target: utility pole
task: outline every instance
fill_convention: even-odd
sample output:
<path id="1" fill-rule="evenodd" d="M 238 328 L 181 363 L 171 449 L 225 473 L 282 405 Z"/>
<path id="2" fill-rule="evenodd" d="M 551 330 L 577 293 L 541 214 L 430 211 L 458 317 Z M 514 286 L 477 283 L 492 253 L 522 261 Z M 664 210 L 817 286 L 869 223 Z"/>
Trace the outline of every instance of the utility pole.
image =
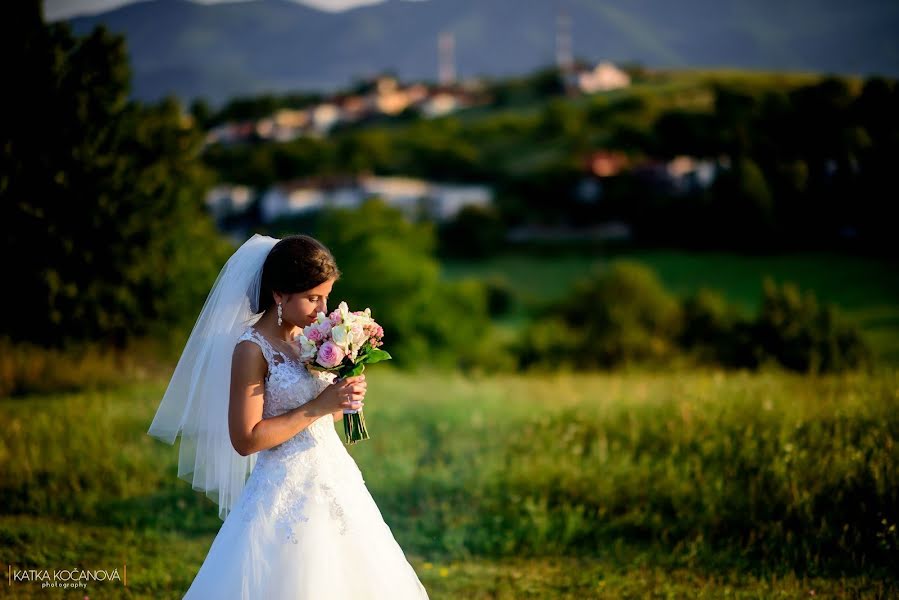
<path id="1" fill-rule="evenodd" d="M 438 46 L 439 48 L 439 81 L 441 85 L 452 85 L 456 79 L 456 74 L 454 54 L 454 36 L 452 32 L 442 32 L 439 36 Z"/>
<path id="2" fill-rule="evenodd" d="M 557 66 L 563 74 L 567 74 L 571 72 L 573 67 L 573 45 L 572 41 L 571 20 L 567 12 L 563 8 L 558 11 L 557 18 L 556 45 L 556 60 Z"/>

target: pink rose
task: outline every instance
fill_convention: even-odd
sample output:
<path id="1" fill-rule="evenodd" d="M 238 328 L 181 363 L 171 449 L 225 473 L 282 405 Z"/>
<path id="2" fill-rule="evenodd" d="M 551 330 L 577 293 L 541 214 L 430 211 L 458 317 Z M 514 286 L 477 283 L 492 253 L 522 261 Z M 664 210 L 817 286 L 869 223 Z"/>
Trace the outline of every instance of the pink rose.
<path id="1" fill-rule="evenodd" d="M 319 348 L 316 362 L 326 368 L 334 367 L 340 364 L 346 354 L 335 344 L 330 340 L 326 342 Z"/>
<path id="2" fill-rule="evenodd" d="M 308 334 L 307 338 L 313 341 L 321 341 L 323 337 L 320 330 L 316 328 L 312 328 Z"/>

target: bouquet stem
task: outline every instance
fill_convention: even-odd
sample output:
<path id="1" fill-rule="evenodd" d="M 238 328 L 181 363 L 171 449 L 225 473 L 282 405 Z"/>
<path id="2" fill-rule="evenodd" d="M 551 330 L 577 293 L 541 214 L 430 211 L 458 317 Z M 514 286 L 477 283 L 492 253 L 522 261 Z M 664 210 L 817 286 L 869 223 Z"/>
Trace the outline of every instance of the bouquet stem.
<path id="1" fill-rule="evenodd" d="M 347 444 L 354 444 L 359 441 L 369 439 L 369 438 L 362 409 L 354 412 L 344 412 L 344 426 L 346 441 Z"/>

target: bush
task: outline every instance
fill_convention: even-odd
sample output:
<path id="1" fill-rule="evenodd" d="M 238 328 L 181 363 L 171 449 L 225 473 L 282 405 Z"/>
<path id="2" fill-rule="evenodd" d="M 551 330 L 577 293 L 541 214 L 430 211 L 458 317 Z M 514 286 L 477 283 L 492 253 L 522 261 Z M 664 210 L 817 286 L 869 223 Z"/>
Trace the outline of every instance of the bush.
<path id="1" fill-rule="evenodd" d="M 672 357 L 676 349 L 676 337 L 681 327 L 681 310 L 677 300 L 666 291 L 656 276 L 649 268 L 633 261 L 615 261 L 605 270 L 599 270 L 577 283 L 570 297 L 562 302 L 557 318 L 539 323 L 526 332 L 521 349 L 522 366 L 538 363 L 549 366 L 555 363 L 568 364 L 578 368 L 605 367 L 636 362 L 658 362 Z"/>
<path id="2" fill-rule="evenodd" d="M 729 304 L 720 292 L 702 288 L 682 300 L 683 326 L 678 339 L 679 345 L 701 363 L 733 363 L 739 352 L 737 340 L 740 334 L 741 316 L 733 305 Z"/>
<path id="3" fill-rule="evenodd" d="M 514 303 L 514 291 L 511 285 L 502 277 L 487 277 L 483 282 L 486 292 L 487 310 L 490 317 L 498 317 L 507 314 L 511 309 Z"/>
<path id="4" fill-rule="evenodd" d="M 653 272 L 643 265 L 627 261 L 619 261 L 576 284 L 570 296 L 554 312 L 550 306 L 541 313 L 554 314 L 549 318 L 542 318 L 528 327 L 515 349 L 521 367 L 589 369 L 639 363 L 652 365 L 672 360 L 685 352 L 690 362 L 753 369 L 772 364 L 798 372 L 836 372 L 864 367 L 873 363 L 873 353 L 856 326 L 846 321 L 834 305 L 820 305 L 812 293 L 801 294 L 794 284 L 778 285 L 768 278 L 764 282 L 764 297 L 759 313 L 753 318 L 746 318 L 718 292 L 702 289 L 680 301 L 673 298 L 663 287 Z"/>
<path id="5" fill-rule="evenodd" d="M 857 327 L 845 320 L 833 304 L 820 305 L 812 292 L 801 293 L 796 285 L 789 283 L 778 285 L 768 277 L 764 282 L 764 294 L 761 309 L 753 325 L 753 344 L 756 356 L 762 360 L 772 359 L 788 369 L 804 372 L 827 372 L 858 368 L 871 362 L 872 354 Z"/>

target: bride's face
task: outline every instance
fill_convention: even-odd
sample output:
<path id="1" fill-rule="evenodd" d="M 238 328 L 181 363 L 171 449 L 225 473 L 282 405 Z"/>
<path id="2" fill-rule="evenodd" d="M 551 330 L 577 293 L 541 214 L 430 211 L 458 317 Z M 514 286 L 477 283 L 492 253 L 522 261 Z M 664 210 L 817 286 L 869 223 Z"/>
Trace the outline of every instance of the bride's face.
<path id="1" fill-rule="evenodd" d="M 284 297 L 282 309 L 282 318 L 288 322 L 302 328 L 314 322 L 318 312 L 328 313 L 327 301 L 336 279 L 329 279 L 315 287 L 305 291 L 294 293 Z"/>

